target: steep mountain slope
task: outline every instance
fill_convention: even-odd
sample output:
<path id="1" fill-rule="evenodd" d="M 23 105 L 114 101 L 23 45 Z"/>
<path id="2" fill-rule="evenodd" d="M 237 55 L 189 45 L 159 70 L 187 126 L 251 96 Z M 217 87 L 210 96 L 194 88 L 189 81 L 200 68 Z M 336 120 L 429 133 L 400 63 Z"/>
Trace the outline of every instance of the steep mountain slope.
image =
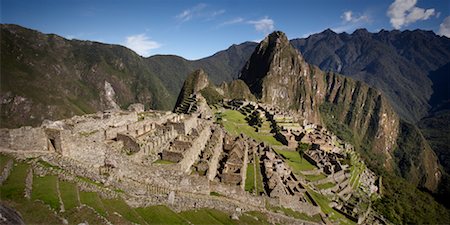
<path id="1" fill-rule="evenodd" d="M 380 92 L 361 82 L 333 73 L 326 73 L 315 67 L 308 64 L 289 42 L 283 32 L 274 32 L 261 42 L 257 47 L 242 71 L 240 79 L 247 83 L 251 91 L 260 101 L 295 111 L 308 121 L 323 124 L 343 138 L 350 141 L 365 154 L 366 158 L 376 167 L 392 170 L 401 167 L 402 175 L 415 184 L 423 186 L 433 191 L 437 188 L 440 178 L 438 164 L 436 157 L 419 133 L 407 133 L 401 128 L 411 126 L 400 120 L 392 107 Z M 416 157 L 404 157 L 402 163 L 398 163 L 397 154 L 408 155 L 410 149 L 398 144 L 402 144 L 411 138 L 411 134 L 420 145 L 414 148 Z"/>
<path id="2" fill-rule="evenodd" d="M 59 119 L 81 114 L 122 106 L 127 107 L 129 103 L 139 102 L 144 103 L 148 107 L 164 109 L 170 109 L 171 95 L 163 85 L 159 78 L 152 74 L 144 60 L 133 52 L 121 46 L 109 45 L 87 41 L 69 41 L 56 35 L 45 35 L 39 32 L 12 25 L 1 25 L 1 63 L 2 67 L 1 82 L 1 127 L 16 127 L 24 125 L 38 125 L 45 119 Z"/>
<path id="3" fill-rule="evenodd" d="M 438 36 L 432 32 L 419 30 L 411 31 L 387 31 L 383 30 L 377 33 L 370 33 L 364 29 L 360 29 L 351 34 L 343 33 L 337 34 L 330 30 L 315 34 L 305 39 L 295 39 L 290 42 L 302 52 L 307 62 L 317 65 L 323 70 L 337 72 L 365 82 L 382 91 L 391 102 L 396 111 L 404 119 L 415 122 L 427 114 L 429 108 L 428 101 L 432 92 L 432 83 L 427 76 L 429 72 L 437 69 L 450 61 L 450 39 Z"/>
<path id="4" fill-rule="evenodd" d="M 228 48 L 213 55 L 202 59 L 193 61 L 187 60 L 181 57 L 169 55 L 158 55 L 147 58 L 146 61 L 149 67 L 150 71 L 158 76 L 170 93 L 176 96 L 182 87 L 184 81 L 189 74 L 200 68 L 204 70 L 209 76 L 212 83 L 217 84 L 224 82 L 229 82 L 238 77 L 239 72 L 252 53 L 256 44 L 252 42 L 246 42 L 239 45 L 233 45 Z"/>
<path id="5" fill-rule="evenodd" d="M 15 25 L 1 25 L 1 63 L 2 67 L 1 86 L 1 118 L 0 127 L 17 127 L 25 125 L 38 125 L 45 119 L 57 120 L 79 114 L 89 113 L 114 107 L 127 107 L 129 103 L 140 102 L 151 108 L 169 110 L 175 105 L 178 94 L 187 75 L 198 68 L 202 68 L 209 73 L 212 81 L 217 84 L 224 81 L 230 81 L 237 76 L 240 69 L 253 50 L 254 43 L 244 43 L 240 45 L 235 45 L 210 57 L 195 61 L 190 61 L 177 56 L 155 56 L 147 58 L 142 58 L 130 50 L 121 46 L 104 44 L 88 41 L 68 40 L 53 34 L 49 35 Z"/>

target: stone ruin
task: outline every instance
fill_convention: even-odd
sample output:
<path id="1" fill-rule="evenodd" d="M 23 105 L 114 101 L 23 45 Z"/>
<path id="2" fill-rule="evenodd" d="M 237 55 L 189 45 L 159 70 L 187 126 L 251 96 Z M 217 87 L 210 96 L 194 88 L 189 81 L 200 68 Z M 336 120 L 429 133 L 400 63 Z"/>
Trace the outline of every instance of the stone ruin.
<path id="1" fill-rule="evenodd" d="M 235 137 L 228 134 L 223 128 L 197 112 L 185 114 L 157 111 L 144 111 L 143 105 L 133 103 L 127 111 L 117 110 L 100 112 L 57 121 L 44 121 L 40 127 L 24 127 L 16 129 L 0 129 L 0 151 L 7 152 L 24 157 L 36 157 L 64 169 L 65 173 L 60 175 L 76 181 L 80 177 L 85 177 L 112 189 L 124 190 L 125 194 L 120 195 L 131 205 L 137 207 L 160 204 L 166 204 L 178 211 L 204 207 L 214 208 L 232 212 L 237 209 L 266 211 L 266 203 L 275 206 L 286 207 L 311 216 L 320 213 L 320 208 L 305 188 L 306 181 L 291 171 L 282 158 L 271 148 L 243 135 Z M 342 149 L 335 149 L 335 153 L 321 150 L 327 144 L 337 143 L 333 136 L 323 132 L 322 127 L 312 126 L 299 126 L 298 131 L 286 130 L 293 138 L 288 139 L 291 143 L 308 139 L 319 147 L 309 152 L 307 157 L 326 174 L 330 174 L 335 181 L 340 180 L 335 191 L 339 194 L 350 191 L 344 171 L 345 167 L 339 163 Z M 245 182 L 247 178 L 247 164 L 256 162 L 261 171 L 263 186 L 262 194 L 245 192 Z M 368 171 L 361 176 L 361 180 L 369 185 L 362 186 L 367 190 L 376 190 L 373 180 L 376 176 Z M 237 101 L 230 103 L 231 107 L 242 108 L 248 102 Z M 253 109 L 267 110 L 263 106 L 253 103 Z M 117 193 L 107 190 L 104 195 L 116 197 Z M 88 191 L 96 187 L 85 185 Z M 216 192 L 221 196 L 211 196 Z M 287 147 L 294 148 L 293 144 Z"/>

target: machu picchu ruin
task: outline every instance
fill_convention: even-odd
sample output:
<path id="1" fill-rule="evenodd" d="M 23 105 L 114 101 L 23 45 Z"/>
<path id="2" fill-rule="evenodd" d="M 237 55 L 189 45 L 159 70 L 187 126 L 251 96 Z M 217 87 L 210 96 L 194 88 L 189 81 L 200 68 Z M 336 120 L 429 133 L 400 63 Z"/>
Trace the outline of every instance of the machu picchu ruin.
<path id="1" fill-rule="evenodd" d="M 436 156 L 421 134 L 412 132 L 382 92 L 360 81 L 332 72 L 326 72 L 308 63 L 282 31 L 275 31 L 259 42 L 236 76 L 226 82 L 195 64 L 185 71 L 185 76 L 177 77 L 179 84 L 146 77 L 150 67 L 144 66 L 135 74 L 138 79 L 128 80 L 110 80 L 94 74 L 105 72 L 100 68 L 90 68 L 91 79 L 98 83 L 94 92 L 83 85 L 75 88 L 78 95 L 94 95 L 98 100 L 84 103 L 74 98 L 62 102 L 71 106 L 76 112 L 57 111 L 49 106 L 39 105 L 39 110 L 57 114 L 53 117 L 44 114 L 38 118 L 31 115 L 9 116 L 8 125 L 0 129 L 0 225 L 3 221 L 22 224 L 218 224 L 392 224 L 392 215 L 384 212 L 382 206 L 393 203 L 384 194 L 396 195 L 400 186 L 406 184 L 396 180 L 400 175 L 412 180 L 408 190 L 415 190 L 404 197 L 410 200 L 418 187 L 435 195 L 444 176 Z M 2 102 L 28 103 L 26 99 L 5 96 Z M 120 68 L 120 76 L 125 76 L 129 69 L 124 67 L 122 61 L 116 60 L 113 65 Z M 417 154 L 412 161 L 404 154 L 405 148 L 414 149 Z M 132 56 L 130 60 L 151 60 Z M 25 118 L 31 123 L 15 123 Z M 105 74 L 115 70 L 108 67 Z M 427 198 L 419 195 L 422 202 Z M 174 90 L 179 94 L 172 97 Z"/>
<path id="2" fill-rule="evenodd" d="M 175 212 L 206 208 L 212 208 L 232 214 L 256 211 L 269 213 L 266 219 L 271 223 L 327 223 L 331 221 L 370 221 L 383 223 L 382 219 L 369 213 L 368 199 L 378 196 L 378 177 L 361 163 L 351 145 L 345 143 L 321 126 L 298 121 L 291 116 L 281 114 L 271 106 L 254 102 L 230 100 L 213 106 L 214 117 L 205 119 L 197 111 L 186 114 L 149 110 L 144 111 L 141 104 L 132 104 L 128 110 L 113 110 L 80 116 L 58 121 L 46 121 L 39 127 L 24 127 L 16 129 L 2 129 L 0 134 L 2 154 L 14 156 L 7 161 L 2 167 L 2 181 L 7 180 L 10 173 L 18 169 L 12 162 L 27 165 L 26 199 L 33 195 L 34 180 L 52 177 L 60 182 L 69 183 L 80 191 L 97 193 L 104 199 L 122 199 L 131 207 L 145 207 L 165 205 Z M 239 126 L 250 128 L 253 133 L 244 132 L 237 135 L 225 124 L 234 122 L 231 113 L 250 118 L 256 111 L 262 121 L 260 133 L 244 119 Z M 306 150 L 301 158 L 296 145 L 281 142 L 276 139 L 276 135 L 284 135 L 286 141 L 292 136 L 296 142 L 314 146 Z M 286 210 L 303 216 L 285 218 Z M 57 208 L 63 209 L 67 208 L 60 195 Z M 327 216 L 323 210 L 331 210 Z M 281 127 L 279 131 L 270 127 Z M 269 136 L 272 141 L 264 141 Z"/>

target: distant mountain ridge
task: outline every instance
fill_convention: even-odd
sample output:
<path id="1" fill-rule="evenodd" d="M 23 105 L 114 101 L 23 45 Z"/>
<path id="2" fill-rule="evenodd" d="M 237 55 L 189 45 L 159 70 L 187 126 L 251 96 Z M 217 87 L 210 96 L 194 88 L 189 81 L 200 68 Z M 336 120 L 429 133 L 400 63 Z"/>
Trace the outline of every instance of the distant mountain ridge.
<path id="1" fill-rule="evenodd" d="M 0 127 L 17 127 L 25 125 L 38 126 L 45 119 L 56 120 L 69 117 L 78 114 L 90 113 L 109 108 L 106 98 L 105 81 L 111 86 L 115 93 L 114 97 L 118 105 L 125 108 L 130 104 L 136 102 L 144 103 L 147 108 L 171 110 L 175 104 L 177 96 L 187 75 L 200 67 L 210 74 L 211 82 L 218 83 L 236 78 L 239 71 L 253 50 L 250 44 L 233 45 L 228 49 L 217 53 L 210 57 L 194 61 L 190 61 L 178 56 L 166 55 L 158 55 L 147 58 L 143 58 L 125 47 L 88 41 L 68 40 L 53 34 L 44 34 L 37 31 L 10 24 L 1 24 L 0 28 L 1 56 L 2 71 L 0 97 L 2 106 Z"/>

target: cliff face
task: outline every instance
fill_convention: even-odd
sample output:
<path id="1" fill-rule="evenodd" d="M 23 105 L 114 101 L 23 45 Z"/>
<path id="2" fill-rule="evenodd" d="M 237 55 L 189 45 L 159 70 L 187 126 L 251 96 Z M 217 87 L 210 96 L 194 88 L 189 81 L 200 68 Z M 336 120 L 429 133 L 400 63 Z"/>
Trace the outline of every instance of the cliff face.
<path id="1" fill-rule="evenodd" d="M 396 144 L 399 136 L 400 119 L 384 96 L 378 91 L 359 81 L 333 73 L 326 73 L 314 66 L 308 65 L 298 51 L 293 48 L 283 32 L 274 32 L 267 37 L 259 44 L 242 71 L 240 78 L 247 84 L 254 95 L 262 102 L 276 105 L 287 110 L 295 110 L 304 120 L 325 125 L 339 136 L 352 142 L 355 146 L 363 151 L 369 160 L 373 159 L 387 169 L 393 171 L 397 166 L 393 151 L 403 147 Z M 413 183 L 425 185 L 429 190 L 435 190 L 439 178 L 433 175 L 439 170 L 436 158 L 429 149 L 423 149 L 428 159 L 418 159 L 407 169 L 420 171 L 416 173 L 406 173 L 414 175 Z"/>

